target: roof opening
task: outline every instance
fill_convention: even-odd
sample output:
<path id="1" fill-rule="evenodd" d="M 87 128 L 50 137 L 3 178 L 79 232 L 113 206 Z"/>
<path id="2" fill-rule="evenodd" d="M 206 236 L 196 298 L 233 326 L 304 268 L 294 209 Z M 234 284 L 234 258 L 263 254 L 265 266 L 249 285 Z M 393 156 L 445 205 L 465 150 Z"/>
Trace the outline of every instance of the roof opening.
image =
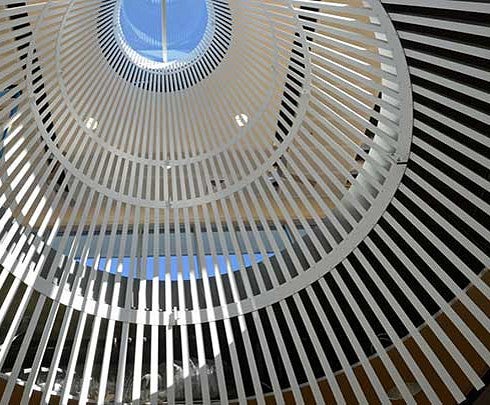
<path id="1" fill-rule="evenodd" d="M 140 61 L 148 61 L 150 65 L 159 64 L 168 64 L 174 62 L 190 60 L 200 50 L 202 41 L 205 36 L 209 18 L 207 0 L 119 0 L 119 22 L 123 41 L 127 47 L 139 56 Z"/>

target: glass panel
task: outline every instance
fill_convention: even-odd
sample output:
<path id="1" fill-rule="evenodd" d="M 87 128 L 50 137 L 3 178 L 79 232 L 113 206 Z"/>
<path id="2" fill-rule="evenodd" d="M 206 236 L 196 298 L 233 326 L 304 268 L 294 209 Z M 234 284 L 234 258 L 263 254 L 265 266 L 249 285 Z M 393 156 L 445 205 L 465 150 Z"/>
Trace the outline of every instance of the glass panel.
<path id="1" fill-rule="evenodd" d="M 199 44 L 204 35 L 208 21 L 208 14 L 205 0 L 167 0 L 167 57 L 169 62 L 186 58 Z"/>
<path id="2" fill-rule="evenodd" d="M 120 20 L 122 32 L 127 43 L 132 49 L 142 56 L 156 62 L 163 62 L 162 39 L 162 7 L 161 0 L 121 0 Z"/>
<path id="3" fill-rule="evenodd" d="M 236 271 L 240 269 L 239 261 L 236 255 L 230 254 L 229 256 L 217 255 L 217 264 L 220 274 L 227 274 L 227 265 L 226 261 L 229 260 L 229 265 L 232 271 Z M 103 271 L 104 270 L 114 274 L 118 271 L 118 260 L 116 256 L 111 262 L 110 267 L 106 268 L 107 258 L 101 258 L 98 266 L 98 270 Z M 182 275 L 184 280 L 190 280 L 190 268 L 191 260 L 189 256 L 181 256 Z M 179 262 L 177 256 L 170 256 L 170 272 L 172 281 L 176 281 L 178 277 Z M 212 255 L 205 255 L 204 264 L 206 267 L 209 277 L 214 277 L 216 273 Z M 159 280 L 165 280 L 166 264 L 167 258 L 161 255 L 158 259 Z M 153 257 L 147 257 L 146 272 L 147 281 L 152 279 L 155 266 L 155 261 Z M 122 267 L 122 275 L 128 278 L 130 270 L 130 258 L 125 256 L 120 264 Z M 202 278 L 197 256 L 193 256 L 196 278 Z M 245 253 L 242 257 L 246 268 L 252 265 L 252 257 Z M 263 256 L 257 253 L 253 255 L 257 264 L 263 260 Z M 95 261 L 94 258 L 87 258 L 87 266 L 93 267 Z M 269 258 L 274 254 L 268 253 Z M 81 260 L 77 257 L 76 261 Z"/>
<path id="4" fill-rule="evenodd" d="M 204 36 L 208 22 L 208 16 L 206 0 L 165 0 L 166 14 L 165 22 L 166 26 L 165 37 L 166 41 L 162 41 L 163 28 L 162 23 L 162 0 L 121 0 L 120 19 L 122 33 L 128 46 L 145 58 L 158 63 L 177 61 L 184 59 L 196 49 Z"/>

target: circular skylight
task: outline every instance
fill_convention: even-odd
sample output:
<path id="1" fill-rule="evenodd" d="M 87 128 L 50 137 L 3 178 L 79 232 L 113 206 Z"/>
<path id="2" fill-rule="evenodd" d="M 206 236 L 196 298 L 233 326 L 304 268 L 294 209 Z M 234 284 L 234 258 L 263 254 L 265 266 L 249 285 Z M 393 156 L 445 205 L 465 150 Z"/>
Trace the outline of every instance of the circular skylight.
<path id="1" fill-rule="evenodd" d="M 205 0 L 209 17 L 204 39 L 188 59 L 168 62 L 168 23 L 161 24 L 166 54 L 155 61 L 127 45 L 120 23 L 121 0 L 20 1 L 2 0 L 0 63 L 0 403 L 161 404 L 407 403 L 460 404 L 484 388 L 490 366 L 488 311 L 490 292 L 488 165 L 490 109 L 484 109 L 489 91 L 487 35 L 481 21 L 490 9 L 480 1 L 435 1 L 432 9 L 419 0 L 394 1 L 378 0 Z M 193 0 L 187 11 L 192 15 L 199 0 Z M 143 10 L 145 0 L 131 0 Z M 151 25 L 147 17 L 139 35 Z"/>
<path id="2" fill-rule="evenodd" d="M 123 47 L 136 63 L 150 67 L 164 67 L 175 62 L 183 62 L 191 60 L 204 48 L 204 41 L 209 19 L 207 0 L 119 0 L 118 26 Z"/>

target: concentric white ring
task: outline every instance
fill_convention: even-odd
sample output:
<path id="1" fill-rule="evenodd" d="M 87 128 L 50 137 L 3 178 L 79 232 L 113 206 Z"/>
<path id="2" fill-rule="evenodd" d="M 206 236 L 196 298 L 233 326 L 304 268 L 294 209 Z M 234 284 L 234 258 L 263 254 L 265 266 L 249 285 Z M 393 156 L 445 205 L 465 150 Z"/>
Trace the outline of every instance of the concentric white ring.
<path id="1" fill-rule="evenodd" d="M 374 22 L 383 21 L 380 27 L 383 31 L 372 38 L 372 42 L 377 41 L 388 49 L 382 50 L 385 66 L 381 66 L 378 88 L 385 88 L 390 100 L 384 105 L 391 110 L 390 104 L 396 106 L 394 111 L 403 111 L 403 116 L 387 115 L 397 125 L 380 127 L 382 131 L 372 141 L 373 154 L 361 177 L 367 176 L 363 183 L 355 184 L 338 201 L 332 208 L 333 219 L 326 219 L 333 227 L 333 231 L 329 231 L 323 223 L 315 222 L 326 234 L 330 233 L 323 258 L 310 263 L 307 271 L 276 281 L 277 285 L 268 287 L 260 294 L 246 297 L 238 302 L 229 303 L 224 309 L 222 303 L 214 308 L 214 313 L 210 319 L 208 309 L 192 310 L 179 321 L 183 324 L 233 317 L 241 313 L 257 310 L 280 300 L 302 289 L 327 272 L 343 259 L 365 236 L 377 221 L 392 197 L 404 172 L 406 158 L 410 142 L 411 126 L 410 108 L 400 108 L 400 106 L 411 105 L 411 97 L 408 84 L 408 70 L 404 62 L 402 50 L 393 29 L 382 8 L 376 2 L 372 9 Z M 109 189 L 98 182 L 108 177 L 89 177 L 64 155 L 69 153 L 80 162 L 81 156 L 79 152 L 75 154 L 73 147 L 64 152 L 59 147 L 60 141 L 47 130 L 48 122 L 38 108 L 35 92 L 34 50 L 41 45 L 36 40 L 32 41 L 29 50 L 27 83 L 34 115 L 42 136 L 52 155 L 72 177 L 78 180 L 72 184 L 77 184 L 110 200 L 133 207 L 137 210 L 163 209 L 177 211 L 200 207 L 214 207 L 217 202 L 221 204 L 231 198 L 248 193 L 257 186 L 271 193 L 275 189 L 264 185 L 264 180 L 274 175 L 279 181 L 286 181 L 271 173 L 271 167 L 282 166 L 291 159 L 291 149 L 309 143 L 313 140 L 310 126 L 318 125 L 315 116 L 308 117 L 309 111 L 319 99 L 311 97 L 316 91 L 325 92 L 321 87 L 317 89 L 312 81 L 312 50 L 307 38 L 307 31 L 301 30 L 291 33 L 298 36 L 297 46 L 305 52 L 301 57 L 304 68 L 302 72 L 303 78 L 295 102 L 294 118 L 279 141 L 270 136 L 259 141 L 268 143 L 270 155 L 251 171 L 234 183 L 228 178 L 221 184 L 219 190 L 209 190 L 207 194 L 198 195 L 191 189 L 191 198 L 172 199 L 166 198 L 149 199 L 135 194 L 131 195 L 123 193 L 118 189 Z M 61 64 L 70 57 L 65 56 L 63 34 L 70 32 L 69 26 L 72 21 L 76 23 L 76 17 L 72 17 L 75 2 L 71 2 L 68 8 L 59 14 L 62 19 L 62 28 L 59 32 L 56 50 L 57 57 L 56 62 L 62 99 L 76 121 L 75 133 L 84 133 L 84 149 L 90 148 L 88 141 L 94 141 L 95 151 L 102 150 L 107 159 L 129 163 L 126 170 L 132 171 L 131 165 L 144 167 L 149 164 L 164 174 L 178 170 L 176 163 L 182 166 L 200 164 L 203 158 L 216 159 L 213 164 L 222 165 L 225 161 L 231 163 L 230 156 L 237 156 L 233 149 L 237 147 L 241 136 L 256 137 L 253 132 L 256 127 L 263 131 L 259 121 L 274 103 L 269 99 L 256 116 L 252 113 L 252 119 L 248 122 L 243 135 L 239 135 L 242 129 L 237 129 L 239 136 L 223 146 L 219 151 L 208 152 L 203 155 L 177 160 L 154 160 L 142 159 L 127 152 L 122 153 L 98 139 L 94 131 L 86 128 L 82 119 L 71 100 L 76 97 L 75 93 L 69 93 L 70 79 L 64 79 L 65 73 L 71 70 Z M 104 308 L 103 312 L 112 319 L 128 322 L 136 322 L 139 317 L 138 312 L 146 308 L 127 309 L 93 301 L 89 297 L 79 296 L 74 302 L 71 290 L 63 291 L 50 283 L 39 279 L 31 285 L 46 295 L 56 299 L 65 304 L 71 303 L 72 307 L 91 314 Z M 279 61 L 278 35 L 281 34 L 277 31 L 271 34 L 271 47 L 272 77 L 277 78 L 276 71 L 282 69 L 288 72 L 291 68 L 286 65 L 282 67 Z M 155 324 L 169 324 L 173 310 L 166 310 L 162 313 L 160 308 L 155 308 L 150 323 Z M 301 9 L 294 7 L 292 2 L 289 8 L 295 29 L 301 24 Z M 347 222 L 342 226 L 347 226 L 348 231 L 343 230 L 344 235 L 338 240 L 339 232 L 331 221 Z M 43 15 L 50 16 L 49 2 L 38 20 L 36 32 L 44 25 Z M 270 12 L 260 3 L 259 8 L 267 18 L 267 24 L 274 28 Z M 57 255 L 61 261 L 74 260 L 60 250 Z M 294 242 L 304 246 L 303 237 L 297 234 Z M 378 183 L 373 194 L 365 187 L 373 187 L 373 180 Z M 91 165 L 83 164 L 85 168 L 94 173 Z M 140 97 L 152 95 L 141 90 Z M 375 176 L 379 176 L 380 169 L 385 173 L 375 181 Z M 292 76 L 287 72 L 286 86 Z M 200 88 L 188 94 L 192 98 Z M 388 64 L 389 60 L 386 55 L 391 55 L 392 66 Z M 358 217 L 360 210 L 365 210 L 361 218 Z M 169 186 L 174 181 L 169 174 Z M 203 82 L 204 91 L 210 91 Z M 322 54 L 314 52 L 314 57 L 318 57 Z M 37 238 L 41 247 L 44 241 Z M 353 60 L 353 65 L 358 65 L 359 61 Z M 345 215 L 351 216 L 350 222 L 346 219 Z M 350 110 L 347 106 L 343 106 L 346 112 Z M 148 166 L 147 172 L 155 170 Z M 277 125 L 271 121 L 272 129 Z M 168 93 L 167 98 L 176 96 Z M 298 174 L 290 173 L 289 178 Z M 296 185 L 295 194 L 300 190 Z M 230 149 L 233 153 L 226 157 Z M 295 164 L 305 164 L 298 160 Z M 318 191 L 313 191 L 319 199 Z M 314 214 L 320 221 L 321 216 Z M 320 177 L 318 181 L 326 181 Z M 247 272 L 256 271 L 242 269 Z M 221 157 L 225 153 L 225 160 Z M 373 166 L 382 163 L 379 167 Z M 334 198 L 334 194 L 328 193 Z M 23 271 L 18 269 L 19 274 Z"/>

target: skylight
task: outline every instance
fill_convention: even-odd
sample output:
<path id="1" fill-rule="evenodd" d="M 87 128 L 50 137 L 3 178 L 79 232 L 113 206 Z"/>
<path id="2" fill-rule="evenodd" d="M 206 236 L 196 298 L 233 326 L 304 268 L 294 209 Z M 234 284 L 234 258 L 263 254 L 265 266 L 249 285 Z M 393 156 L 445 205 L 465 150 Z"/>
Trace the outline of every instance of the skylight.
<path id="1" fill-rule="evenodd" d="M 207 0 L 119 0 L 119 23 L 123 41 L 128 48 L 133 51 L 144 60 L 159 64 L 165 64 L 173 62 L 189 60 L 199 50 L 199 46 L 204 38 L 208 24 Z"/>

